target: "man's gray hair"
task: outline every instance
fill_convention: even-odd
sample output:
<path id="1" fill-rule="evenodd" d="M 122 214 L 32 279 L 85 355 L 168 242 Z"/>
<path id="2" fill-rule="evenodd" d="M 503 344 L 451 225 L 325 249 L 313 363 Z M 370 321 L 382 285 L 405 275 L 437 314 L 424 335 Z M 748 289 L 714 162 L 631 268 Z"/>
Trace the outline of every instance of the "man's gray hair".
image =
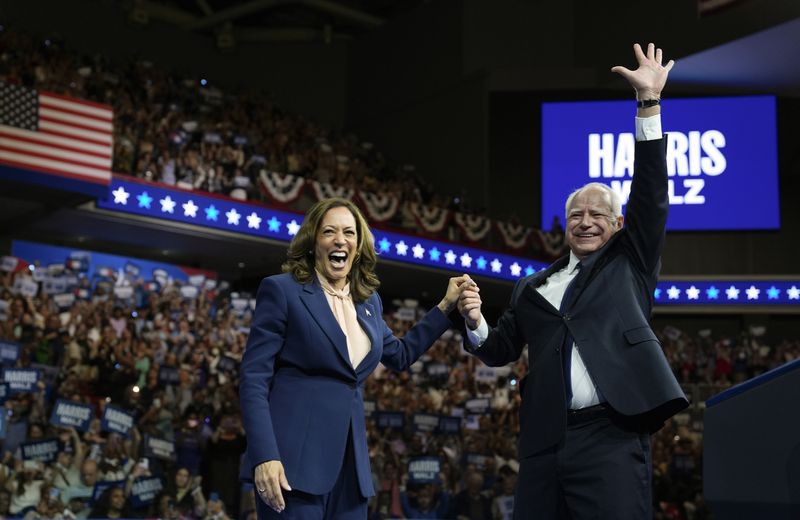
<path id="1" fill-rule="evenodd" d="M 565 216 L 568 220 L 569 215 L 569 211 L 575 196 L 587 189 L 595 188 L 606 192 L 610 197 L 612 218 L 615 219 L 622 215 L 622 203 L 619 194 L 609 186 L 603 183 L 595 182 L 591 182 L 573 191 L 568 197 L 565 204 Z"/>

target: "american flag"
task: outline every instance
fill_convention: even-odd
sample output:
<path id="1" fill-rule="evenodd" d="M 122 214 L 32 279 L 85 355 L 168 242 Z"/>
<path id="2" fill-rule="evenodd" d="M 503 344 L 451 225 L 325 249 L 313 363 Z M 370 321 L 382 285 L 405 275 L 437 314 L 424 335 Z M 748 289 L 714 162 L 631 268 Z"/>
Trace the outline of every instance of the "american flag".
<path id="1" fill-rule="evenodd" d="M 85 101 L 47 92 L 40 92 L 20 86 L 0 82 L 0 164 L 52 174 L 99 184 L 108 185 L 111 181 L 113 112 L 110 106 Z"/>

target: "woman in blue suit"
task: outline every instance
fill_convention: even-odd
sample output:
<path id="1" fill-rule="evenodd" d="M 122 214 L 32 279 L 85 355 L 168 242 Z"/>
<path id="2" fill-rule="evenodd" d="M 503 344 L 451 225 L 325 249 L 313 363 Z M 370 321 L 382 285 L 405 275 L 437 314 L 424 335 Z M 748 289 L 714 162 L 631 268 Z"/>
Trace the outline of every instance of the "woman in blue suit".
<path id="1" fill-rule="evenodd" d="M 408 369 L 450 325 L 447 315 L 455 306 L 466 277 L 451 278 L 444 299 L 401 339 L 396 338 L 382 319 L 382 302 L 376 291 L 379 281 L 374 271 L 377 259 L 373 239 L 364 218 L 356 206 L 344 199 L 327 199 L 314 204 L 290 245 L 282 274 L 265 278 L 259 286 L 256 309 L 241 367 L 240 397 L 248 448 L 242 468 L 243 478 L 252 479 L 256 487 L 259 518 L 308 519 L 367 519 L 367 499 L 374 494 L 370 470 L 363 403 L 363 383 L 379 362 L 398 371 Z"/>

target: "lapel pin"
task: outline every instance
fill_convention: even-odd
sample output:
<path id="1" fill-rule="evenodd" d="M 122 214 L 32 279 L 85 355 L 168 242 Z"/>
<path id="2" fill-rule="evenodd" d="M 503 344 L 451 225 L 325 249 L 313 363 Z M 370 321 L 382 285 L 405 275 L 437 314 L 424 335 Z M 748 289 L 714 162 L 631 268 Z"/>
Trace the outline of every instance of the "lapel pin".
<path id="1" fill-rule="evenodd" d="M 368 309 L 365 309 L 366 315 L 370 317 L 372 316 L 372 315 Z"/>

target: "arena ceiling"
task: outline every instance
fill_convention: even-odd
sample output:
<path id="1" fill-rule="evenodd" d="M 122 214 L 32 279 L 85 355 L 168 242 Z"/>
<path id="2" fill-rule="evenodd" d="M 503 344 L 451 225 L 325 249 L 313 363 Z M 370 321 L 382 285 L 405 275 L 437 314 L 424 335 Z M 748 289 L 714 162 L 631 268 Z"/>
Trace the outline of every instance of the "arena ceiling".
<path id="1" fill-rule="evenodd" d="M 345 40 L 382 26 L 387 20 L 415 8 L 427 0 L 189 0 L 138 0 L 130 5 L 129 16 L 132 21 L 144 24 L 152 20 L 173 24 L 184 30 L 214 34 L 220 47 L 233 47 L 239 42 L 291 42 Z"/>

